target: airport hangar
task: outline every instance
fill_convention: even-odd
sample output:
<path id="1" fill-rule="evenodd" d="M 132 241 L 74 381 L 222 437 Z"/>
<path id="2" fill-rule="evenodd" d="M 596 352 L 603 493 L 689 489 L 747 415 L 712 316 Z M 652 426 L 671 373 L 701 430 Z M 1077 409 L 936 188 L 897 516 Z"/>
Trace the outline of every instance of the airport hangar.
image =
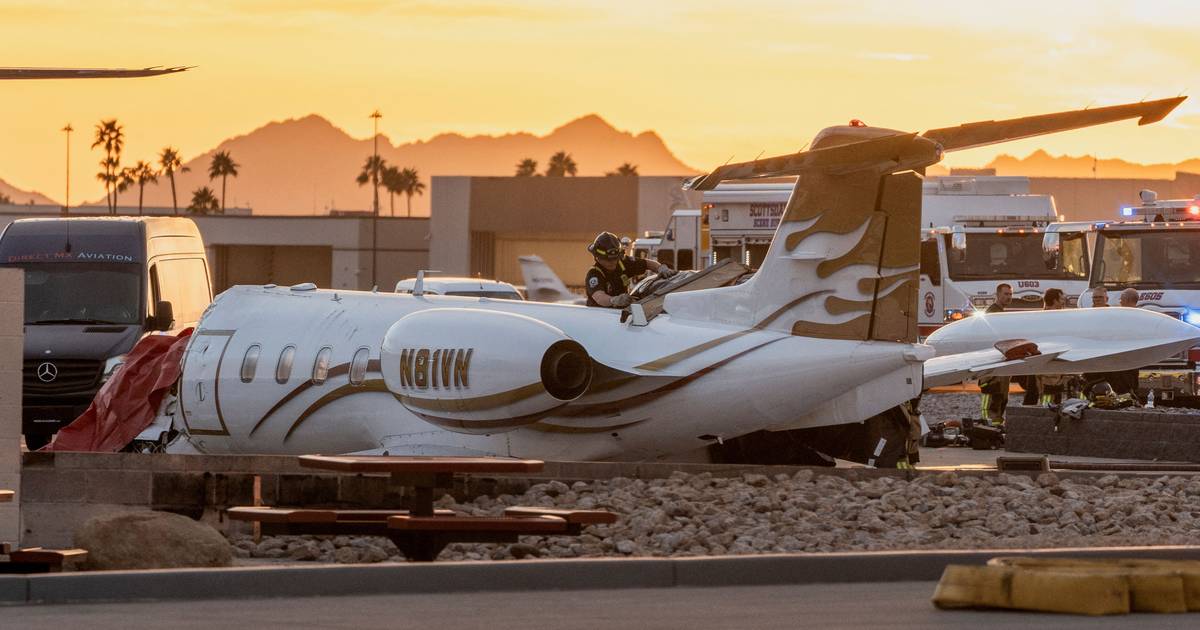
<path id="1" fill-rule="evenodd" d="M 431 218 L 379 217 L 375 242 L 369 211 L 335 211 L 330 215 L 256 215 L 246 208 L 230 209 L 226 215 L 184 215 L 195 219 L 206 244 L 215 293 L 237 284 L 293 284 L 311 281 L 321 287 L 370 290 L 374 257 L 380 271 L 374 283 L 382 290 L 390 290 L 398 280 L 415 275 L 418 269 L 434 269 L 446 274 L 495 278 L 521 285 L 523 281 L 516 257 L 535 253 L 547 261 L 567 285 L 578 287 L 592 262 L 584 250 L 596 233 L 605 230 L 633 238 L 648 230 L 662 230 L 674 209 L 701 207 L 700 195 L 680 188 L 685 176 L 604 177 L 517 177 L 433 176 L 431 184 Z M 1137 199 L 1138 189 L 1156 189 L 1160 199 L 1189 198 L 1200 192 L 1200 174 L 1180 173 L 1174 179 L 1030 178 L 1032 192 L 1054 194 L 1059 211 L 1070 220 L 1117 220 L 1120 207 Z M 59 207 L 47 205 L 0 205 L 0 230 L 18 218 L 63 216 Z M 74 207 L 69 216 L 105 216 L 102 207 Z M 146 214 L 172 214 L 172 208 L 146 208 Z M 121 215 L 136 214 L 136 208 L 121 207 Z"/>

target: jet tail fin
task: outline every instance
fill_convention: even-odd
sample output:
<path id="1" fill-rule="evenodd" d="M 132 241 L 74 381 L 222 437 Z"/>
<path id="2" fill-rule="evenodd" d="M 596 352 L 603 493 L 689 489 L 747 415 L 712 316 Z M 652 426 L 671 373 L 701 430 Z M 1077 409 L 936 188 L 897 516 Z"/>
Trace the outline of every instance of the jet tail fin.
<path id="1" fill-rule="evenodd" d="M 1161 119 L 1184 99 L 1178 98 L 934 129 L 921 135 L 892 130 L 851 126 L 826 130 L 809 151 L 724 166 L 690 181 L 685 187 L 707 191 L 725 180 L 790 175 L 799 176 L 761 268 L 749 281 L 739 286 L 667 295 L 664 307 L 673 316 L 719 322 L 819 338 L 915 342 L 917 337 L 917 303 L 922 185 L 919 173 L 941 159 L 944 150 L 956 150 L 1137 117 L 1144 124 Z"/>
<path id="2" fill-rule="evenodd" d="M 553 270 L 537 254 L 518 257 L 526 289 L 527 300 L 543 302 L 553 302 L 576 300 L 579 296 L 569 291 L 565 285 Z"/>

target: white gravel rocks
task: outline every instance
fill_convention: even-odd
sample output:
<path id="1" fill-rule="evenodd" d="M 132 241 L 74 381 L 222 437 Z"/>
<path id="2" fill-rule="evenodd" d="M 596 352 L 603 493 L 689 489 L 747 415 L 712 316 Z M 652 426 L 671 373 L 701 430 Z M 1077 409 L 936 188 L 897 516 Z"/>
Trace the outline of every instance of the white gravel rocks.
<path id="1" fill-rule="evenodd" d="M 1200 476 L 1120 477 L 1114 475 L 1062 479 L 1049 472 L 1034 478 L 1003 473 L 984 476 L 945 473 L 921 475 L 910 481 L 892 476 L 856 480 L 805 470 L 792 476 L 748 474 L 734 479 L 678 473 L 666 479 L 638 480 L 624 478 L 568 484 L 556 481 L 534 485 L 522 496 L 481 497 L 463 505 L 444 495 L 436 506 L 471 515 L 497 515 L 511 505 L 606 508 L 620 514 L 617 524 L 587 527 L 580 537 L 523 537 L 519 544 L 453 544 L 439 558 L 443 560 L 476 560 L 530 557 L 674 556 L 872 550 L 1200 544 Z M 369 537 L 269 537 L 256 544 L 246 536 L 232 536 L 237 556 L 350 563 L 404 560 L 389 540 Z"/>

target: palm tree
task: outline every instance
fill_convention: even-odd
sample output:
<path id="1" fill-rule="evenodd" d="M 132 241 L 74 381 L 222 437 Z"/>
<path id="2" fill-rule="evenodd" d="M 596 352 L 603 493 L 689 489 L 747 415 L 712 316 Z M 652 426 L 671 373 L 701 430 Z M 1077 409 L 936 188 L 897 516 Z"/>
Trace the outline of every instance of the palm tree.
<path id="1" fill-rule="evenodd" d="M 626 162 L 621 165 L 614 171 L 606 172 L 606 176 L 638 176 L 637 165 Z"/>
<path id="2" fill-rule="evenodd" d="M 107 157 L 98 163 L 102 166 L 102 170 L 96 174 L 96 179 L 102 182 L 106 191 L 106 208 L 109 214 L 114 214 L 113 197 L 113 193 L 119 178 L 116 172 L 117 162 L 111 157 Z"/>
<path id="3" fill-rule="evenodd" d="M 367 157 L 360 173 L 356 178 L 356 182 L 361 186 L 370 183 L 376 190 L 386 167 L 386 160 L 376 155 L 372 155 Z"/>
<path id="4" fill-rule="evenodd" d="M 407 196 L 407 209 L 406 216 L 411 217 L 411 199 L 414 194 L 418 195 L 422 195 L 426 185 L 422 181 L 421 183 L 418 171 L 414 168 L 406 168 L 401 171 L 402 192 Z"/>
<path id="5" fill-rule="evenodd" d="M 561 177 L 567 175 L 576 176 L 577 169 L 577 165 L 570 155 L 564 151 L 560 151 L 551 156 L 546 172 L 546 176 Z"/>
<path id="6" fill-rule="evenodd" d="M 529 177 L 537 175 L 537 161 L 530 158 L 525 158 L 516 165 L 515 177 Z"/>
<path id="7" fill-rule="evenodd" d="M 175 172 L 189 172 L 190 168 L 183 165 L 177 150 L 172 147 L 165 147 L 159 155 L 159 164 L 161 168 L 161 174 L 165 175 L 169 178 L 171 185 L 173 209 L 177 216 L 178 210 L 176 194 L 176 186 L 174 176 Z"/>
<path id="8" fill-rule="evenodd" d="M 138 215 L 141 216 L 143 212 L 144 186 L 148 183 L 155 183 L 159 174 L 151 165 L 140 160 L 129 170 L 139 188 L 139 198 Z"/>
<path id="9" fill-rule="evenodd" d="M 124 141 L 123 128 L 116 119 L 103 120 L 95 126 L 94 141 L 90 148 L 104 147 L 105 159 L 100 162 L 103 170 L 96 178 L 105 184 L 109 214 L 115 214 L 116 210 L 115 188 L 119 178 L 120 167 L 119 163 Z"/>
<path id="10" fill-rule="evenodd" d="M 197 189 L 193 192 L 191 202 L 185 211 L 195 214 L 207 214 L 219 212 L 223 213 L 223 209 L 221 208 L 213 190 L 206 186 Z"/>
<path id="11" fill-rule="evenodd" d="M 389 196 L 389 203 L 390 215 L 394 217 L 394 195 L 403 193 L 402 186 L 403 182 L 401 178 L 401 172 L 397 167 L 387 166 L 382 172 L 380 180 L 383 187 Z"/>
<path id="12" fill-rule="evenodd" d="M 225 211 L 226 187 L 226 179 L 228 175 L 237 178 L 239 165 L 233 161 L 228 151 L 221 151 L 214 155 L 210 164 L 209 173 L 210 181 L 218 177 L 222 178 L 222 193 L 220 203 L 220 208 L 222 215 Z"/>
<path id="13" fill-rule="evenodd" d="M 134 168 L 126 167 L 116 174 L 116 185 L 113 191 L 113 214 L 117 214 L 117 194 L 126 190 L 131 186 L 136 183 L 137 179 Z"/>

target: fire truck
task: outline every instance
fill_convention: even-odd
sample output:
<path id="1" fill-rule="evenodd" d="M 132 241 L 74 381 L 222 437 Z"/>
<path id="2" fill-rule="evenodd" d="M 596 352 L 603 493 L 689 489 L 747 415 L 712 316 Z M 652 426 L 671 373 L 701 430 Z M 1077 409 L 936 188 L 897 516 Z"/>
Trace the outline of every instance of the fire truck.
<path id="1" fill-rule="evenodd" d="M 1120 294 L 1126 287 L 1138 290 L 1138 307 L 1161 312 L 1200 327 L 1200 195 L 1192 199 L 1158 200 L 1154 191 L 1144 190 L 1139 193 L 1141 205 L 1128 205 L 1120 209 L 1121 220 L 1104 223 L 1096 228 L 1089 288 L 1080 298 L 1082 306 L 1091 306 L 1091 294 L 1100 286 L 1108 291 L 1110 305 L 1117 306 Z M 1200 401 L 1200 346 L 1161 363 L 1141 368 L 1139 376 L 1139 388 L 1145 393 L 1153 391 L 1156 399 L 1194 406 Z M 1054 237 L 1047 236 L 1044 247 L 1047 259 L 1053 259 L 1060 246 Z"/>

